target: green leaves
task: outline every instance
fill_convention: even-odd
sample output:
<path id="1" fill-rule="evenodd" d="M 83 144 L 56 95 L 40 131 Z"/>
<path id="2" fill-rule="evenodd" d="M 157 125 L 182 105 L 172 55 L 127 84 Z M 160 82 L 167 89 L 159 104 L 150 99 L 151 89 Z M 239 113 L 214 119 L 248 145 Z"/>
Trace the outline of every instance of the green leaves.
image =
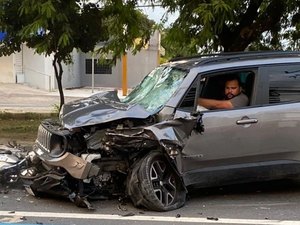
<path id="1" fill-rule="evenodd" d="M 300 0 L 177 0 L 173 1 L 167 0 L 161 0 L 162 5 L 170 12 L 177 10 L 179 16 L 168 32 L 166 39 L 173 42 L 173 46 L 180 46 L 183 42 L 188 49 L 192 43 L 201 52 L 232 51 L 242 51 L 248 48 L 259 50 L 260 48 L 283 49 L 290 48 L 299 43 L 298 26 L 300 6 Z M 181 31 L 181 35 L 176 33 Z M 289 40 L 284 40 L 287 36 Z M 177 50 L 181 53 L 181 48 Z"/>
<path id="2" fill-rule="evenodd" d="M 93 51 L 98 42 L 106 43 L 100 51 L 106 53 L 111 51 L 116 59 L 127 51 L 131 49 L 135 52 L 142 48 L 149 38 L 151 34 L 153 26 L 153 22 L 148 20 L 147 17 L 135 8 L 138 1 L 133 0 L 129 1 L 115 0 L 108 0 L 97 2 L 99 5 L 90 1 L 66 0 L 62 1 L 54 0 L 1 0 L 2 7 L 0 13 L 1 28 L 10 29 L 10 42 L 19 41 L 14 44 L 26 43 L 30 48 L 34 48 L 36 52 L 48 55 L 52 53 L 56 54 L 58 59 L 62 59 L 67 62 L 70 58 L 70 54 L 74 48 L 84 52 Z M 4 48 L 10 48 L 10 46 L 5 44 Z M 138 37 L 140 42 L 135 42 Z M 4 18 L 8 18 L 5 22 Z"/>
<path id="3" fill-rule="evenodd" d="M 40 12 L 39 13 L 43 15 L 47 18 L 51 18 L 55 15 L 56 11 L 55 7 L 54 6 L 51 1 L 52 0 L 49 0 L 45 2 L 46 3 L 41 4 Z"/>
<path id="4" fill-rule="evenodd" d="M 70 43 L 70 38 L 69 40 L 70 35 L 69 34 L 65 32 L 66 33 L 62 33 L 62 34 L 59 38 L 58 42 L 58 46 L 64 47 L 69 45 Z"/>
<path id="5" fill-rule="evenodd" d="M 27 37 L 34 36 L 39 32 L 39 30 L 43 29 L 44 26 L 43 25 L 44 21 L 40 20 L 37 20 L 33 22 L 34 23 L 28 24 L 29 25 L 23 27 L 18 33 L 20 34 L 21 38 L 26 39 Z"/>
<path id="6" fill-rule="evenodd" d="M 27 15 L 33 12 L 35 12 L 42 17 L 49 18 L 53 17 L 55 15 L 56 11 L 55 7 L 52 1 L 50 0 L 44 1 L 40 1 L 36 0 L 28 1 L 24 0 L 26 1 L 22 1 L 22 4 L 19 10 L 20 10 L 20 15 L 22 16 Z"/>

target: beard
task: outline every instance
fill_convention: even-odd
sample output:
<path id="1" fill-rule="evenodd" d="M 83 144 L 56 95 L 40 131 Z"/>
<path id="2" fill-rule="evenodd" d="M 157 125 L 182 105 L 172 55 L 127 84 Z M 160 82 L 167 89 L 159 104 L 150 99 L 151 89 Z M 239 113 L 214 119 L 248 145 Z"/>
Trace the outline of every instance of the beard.
<path id="1" fill-rule="evenodd" d="M 238 95 L 231 94 L 233 93 L 229 93 L 225 95 L 225 100 L 229 100 L 237 96 Z"/>

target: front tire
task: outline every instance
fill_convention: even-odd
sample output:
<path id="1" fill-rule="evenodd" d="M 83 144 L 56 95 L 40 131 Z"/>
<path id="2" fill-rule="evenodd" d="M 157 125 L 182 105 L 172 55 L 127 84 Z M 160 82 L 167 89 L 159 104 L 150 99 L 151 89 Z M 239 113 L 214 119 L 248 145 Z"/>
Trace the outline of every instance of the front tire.
<path id="1" fill-rule="evenodd" d="M 154 151 L 145 156 L 133 169 L 131 178 L 128 184 L 128 192 L 133 202 L 137 206 L 143 206 L 151 210 L 158 211 L 167 211 L 176 209 L 181 207 L 185 204 L 186 192 L 185 188 L 183 186 L 183 182 L 179 176 L 162 153 L 157 151 Z"/>

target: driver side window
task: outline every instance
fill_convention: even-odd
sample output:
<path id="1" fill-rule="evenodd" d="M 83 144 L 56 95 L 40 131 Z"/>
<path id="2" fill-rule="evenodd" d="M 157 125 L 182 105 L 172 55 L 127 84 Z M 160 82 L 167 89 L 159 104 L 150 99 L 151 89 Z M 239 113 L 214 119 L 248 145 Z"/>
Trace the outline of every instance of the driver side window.
<path id="1" fill-rule="evenodd" d="M 225 107 L 215 108 L 210 108 L 200 104 L 199 99 L 206 99 L 214 101 L 218 101 L 222 103 L 222 101 L 230 100 L 236 104 L 233 108 L 242 107 L 246 106 L 251 105 L 251 101 L 254 83 L 255 74 L 255 70 L 243 70 L 241 71 L 231 71 L 215 74 L 199 75 L 198 79 L 195 80 L 187 92 L 180 105 L 180 109 L 186 111 L 190 111 L 197 110 L 201 111 L 208 110 L 226 109 Z M 238 86 L 241 91 L 236 91 L 231 95 L 227 93 L 228 97 L 226 96 L 225 89 L 235 89 L 231 84 L 235 82 L 227 82 L 232 79 L 237 79 Z M 240 103 L 238 98 L 242 98 L 248 99 L 243 101 L 245 103 Z M 226 92 L 231 92 L 230 90 Z"/>

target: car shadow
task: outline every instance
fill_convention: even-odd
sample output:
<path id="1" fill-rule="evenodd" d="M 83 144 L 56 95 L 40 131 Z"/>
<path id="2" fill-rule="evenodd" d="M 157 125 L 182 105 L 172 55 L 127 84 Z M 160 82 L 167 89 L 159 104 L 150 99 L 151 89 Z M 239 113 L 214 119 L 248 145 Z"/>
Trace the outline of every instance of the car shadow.
<path id="1" fill-rule="evenodd" d="M 188 198 L 199 198 L 215 196 L 234 195 L 254 194 L 261 193 L 270 194 L 287 193 L 285 192 L 291 193 L 296 192 L 294 193 L 300 192 L 300 179 L 298 180 L 282 180 L 270 181 L 250 183 L 243 184 L 239 184 L 223 186 L 204 188 L 192 187 L 188 188 Z"/>

